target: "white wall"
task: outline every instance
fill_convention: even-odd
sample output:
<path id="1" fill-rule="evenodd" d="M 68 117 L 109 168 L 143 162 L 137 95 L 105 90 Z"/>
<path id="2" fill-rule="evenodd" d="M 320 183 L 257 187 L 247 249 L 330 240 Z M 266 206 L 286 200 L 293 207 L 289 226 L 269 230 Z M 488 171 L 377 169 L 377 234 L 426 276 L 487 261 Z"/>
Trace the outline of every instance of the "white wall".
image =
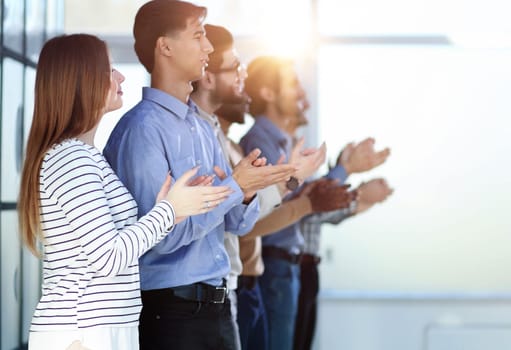
<path id="1" fill-rule="evenodd" d="M 376 176 L 385 176 L 396 192 L 384 203 L 338 226 L 324 226 L 323 242 L 322 284 L 326 288 L 373 290 L 431 291 L 510 291 L 511 275 L 508 268 L 511 264 L 511 222 L 508 217 L 511 206 L 511 142 L 509 136 L 511 128 L 511 49 L 469 48 L 452 45 L 409 46 L 401 45 L 349 45 L 325 47 L 321 52 L 319 64 L 319 118 L 321 138 L 327 140 L 332 159 L 347 142 L 374 135 L 378 148 L 390 145 L 392 153 L 386 164 L 367 174 L 349 177 L 353 185 Z"/>
<path id="2" fill-rule="evenodd" d="M 319 309 L 318 329 L 314 350 L 500 350 L 511 348 L 511 294 L 481 294 L 461 295 L 447 294 L 359 293 L 327 292 L 323 293 Z"/>

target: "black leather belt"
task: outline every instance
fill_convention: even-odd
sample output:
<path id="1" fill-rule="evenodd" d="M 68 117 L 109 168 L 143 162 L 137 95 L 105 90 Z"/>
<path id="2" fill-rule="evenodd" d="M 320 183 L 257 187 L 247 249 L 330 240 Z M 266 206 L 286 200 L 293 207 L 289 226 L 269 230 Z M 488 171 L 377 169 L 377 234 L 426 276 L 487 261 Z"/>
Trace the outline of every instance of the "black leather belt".
<path id="1" fill-rule="evenodd" d="M 309 254 L 303 254 L 301 260 L 301 264 L 318 265 L 321 261 L 321 257 L 315 255 Z"/>
<path id="2" fill-rule="evenodd" d="M 225 285 L 219 286 L 212 286 L 208 284 L 199 282 L 193 284 L 169 288 L 142 291 L 142 299 L 147 298 L 161 298 L 167 296 L 175 296 L 186 300 L 207 303 L 224 303 L 229 291 Z"/>
<path id="3" fill-rule="evenodd" d="M 291 263 L 292 264 L 296 264 L 300 263 L 302 254 L 292 254 L 281 248 L 276 247 L 272 246 L 263 246 L 262 251 L 263 258 L 264 257 L 268 257 L 282 259 L 287 261 Z"/>
<path id="4" fill-rule="evenodd" d="M 251 290 L 256 286 L 257 280 L 257 276 L 240 275 L 239 277 L 238 275 L 238 289 L 243 288 L 250 290 Z"/>

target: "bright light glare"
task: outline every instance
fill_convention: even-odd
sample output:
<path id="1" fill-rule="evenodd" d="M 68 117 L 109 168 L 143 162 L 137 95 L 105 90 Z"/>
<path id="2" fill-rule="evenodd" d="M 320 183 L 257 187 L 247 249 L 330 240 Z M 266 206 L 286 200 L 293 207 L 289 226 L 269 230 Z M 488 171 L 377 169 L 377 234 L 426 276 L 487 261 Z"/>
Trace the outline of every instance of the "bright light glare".
<path id="1" fill-rule="evenodd" d="M 312 24 L 309 4 L 302 4 L 302 6 L 297 6 L 295 1 L 280 1 L 272 3 L 272 10 L 264 13 L 264 25 L 261 26 L 261 30 L 259 35 L 263 43 L 264 49 L 266 53 L 280 56 L 295 57 L 301 56 L 311 51 L 313 43 L 312 28 Z"/>
<path id="2" fill-rule="evenodd" d="M 511 33 L 505 32 L 467 32 L 463 32 L 449 33 L 449 40 L 455 45 L 464 48 L 499 49 L 507 49 L 511 48 Z"/>

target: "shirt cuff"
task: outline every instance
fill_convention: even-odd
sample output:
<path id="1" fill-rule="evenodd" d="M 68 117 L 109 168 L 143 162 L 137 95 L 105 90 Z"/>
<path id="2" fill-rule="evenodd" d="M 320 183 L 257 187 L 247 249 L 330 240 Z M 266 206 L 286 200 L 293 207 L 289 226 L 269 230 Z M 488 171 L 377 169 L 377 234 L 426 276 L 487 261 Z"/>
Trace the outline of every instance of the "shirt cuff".
<path id="1" fill-rule="evenodd" d="M 331 169 L 330 170 L 326 176 L 327 178 L 331 179 L 335 179 L 339 180 L 341 184 L 343 184 L 347 178 L 347 174 L 345 168 L 341 165 L 337 165 Z"/>
<path id="2" fill-rule="evenodd" d="M 169 201 L 165 200 L 161 200 L 157 205 L 162 207 L 165 211 L 166 212 L 169 219 L 169 221 L 165 223 L 165 228 L 164 228 L 167 233 L 171 231 L 172 231 L 175 226 L 176 218 L 176 214 L 174 209 L 172 205 Z"/>

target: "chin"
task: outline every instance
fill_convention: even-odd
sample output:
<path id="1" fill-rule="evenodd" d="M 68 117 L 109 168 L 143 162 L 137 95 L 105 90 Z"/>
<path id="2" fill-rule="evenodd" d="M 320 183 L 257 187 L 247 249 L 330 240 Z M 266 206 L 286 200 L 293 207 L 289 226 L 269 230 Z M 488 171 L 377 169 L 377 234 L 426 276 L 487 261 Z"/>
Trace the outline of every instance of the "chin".
<path id="1" fill-rule="evenodd" d="M 203 67 L 201 67 L 201 69 L 195 72 L 194 75 L 190 81 L 197 81 L 201 79 L 204 76 L 205 72 L 205 68 Z"/>
<path id="2" fill-rule="evenodd" d="M 117 103 L 113 104 L 106 109 L 105 113 L 107 113 L 120 109 L 122 106 L 122 102 Z"/>

